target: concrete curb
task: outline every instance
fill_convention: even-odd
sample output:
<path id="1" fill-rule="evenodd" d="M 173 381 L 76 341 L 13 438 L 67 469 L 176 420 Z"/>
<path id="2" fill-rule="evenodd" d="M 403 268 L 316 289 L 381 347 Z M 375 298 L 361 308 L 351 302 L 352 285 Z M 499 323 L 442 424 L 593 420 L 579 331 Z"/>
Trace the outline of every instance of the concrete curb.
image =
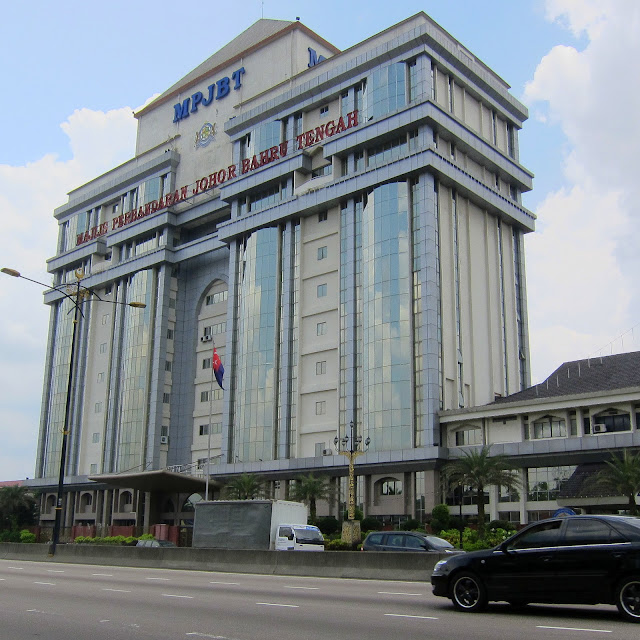
<path id="1" fill-rule="evenodd" d="M 182 548 L 151 548 L 102 545 L 66 544 L 58 545 L 55 557 L 49 557 L 47 544 L 0 543 L 0 560 L 46 561 L 98 565 L 228 572 L 341 578 L 416 581 L 424 582 L 428 580 L 435 564 L 444 554 L 400 552 L 370 552 L 328 551 L 316 553 Z"/>

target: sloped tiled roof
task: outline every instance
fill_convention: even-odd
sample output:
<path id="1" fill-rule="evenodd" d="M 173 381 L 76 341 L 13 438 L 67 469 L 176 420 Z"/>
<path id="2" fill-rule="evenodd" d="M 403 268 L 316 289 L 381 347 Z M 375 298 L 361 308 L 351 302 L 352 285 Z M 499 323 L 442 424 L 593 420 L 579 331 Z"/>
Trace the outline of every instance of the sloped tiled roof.
<path id="1" fill-rule="evenodd" d="M 640 387 L 640 352 L 631 352 L 615 355 L 586 359 L 564 363 L 553 372 L 543 383 L 535 385 L 524 390 L 496 400 L 491 405 L 521 402 L 541 398 L 550 398 L 589 393 L 612 391 L 634 387 Z"/>
<path id="2" fill-rule="evenodd" d="M 618 496 L 615 491 L 598 482 L 598 474 L 608 467 L 604 462 L 596 463 L 581 464 L 577 466 L 573 474 L 566 481 L 562 483 L 559 493 L 559 499 L 593 498 L 596 497 L 607 497 Z"/>

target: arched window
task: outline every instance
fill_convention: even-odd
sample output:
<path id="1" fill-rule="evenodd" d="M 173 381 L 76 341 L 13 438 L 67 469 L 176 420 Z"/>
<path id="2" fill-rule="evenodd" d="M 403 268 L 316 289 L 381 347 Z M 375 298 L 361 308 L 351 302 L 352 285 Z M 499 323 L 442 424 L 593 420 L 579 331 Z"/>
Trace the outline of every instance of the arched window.
<path id="1" fill-rule="evenodd" d="M 376 494 L 382 496 L 395 496 L 402 495 L 403 488 L 402 481 L 392 477 L 387 477 L 376 482 Z"/>
<path id="2" fill-rule="evenodd" d="M 462 446 L 483 445 L 483 440 L 481 428 L 471 425 L 465 426 L 455 431 L 455 446 Z"/>
<path id="3" fill-rule="evenodd" d="M 49 495 L 46 500 L 45 507 L 45 512 L 46 514 L 50 514 L 54 511 L 56 503 L 56 496 L 54 495 Z"/>
<path id="4" fill-rule="evenodd" d="M 561 437 L 565 437 L 567 436 L 565 419 L 550 415 L 547 415 L 540 419 L 533 422 L 533 439 L 537 439 Z"/>
<path id="5" fill-rule="evenodd" d="M 607 411 L 596 414 L 593 418 L 593 433 L 598 434 L 614 432 L 629 431 L 631 428 L 630 414 L 616 409 L 608 409 Z"/>
<path id="6" fill-rule="evenodd" d="M 193 512 L 195 509 L 195 504 L 203 500 L 202 496 L 198 493 L 194 493 L 187 498 L 183 504 L 181 512 Z"/>
<path id="7" fill-rule="evenodd" d="M 119 501 L 119 512 L 129 512 L 132 510 L 131 506 L 133 502 L 133 494 L 129 491 L 124 491 L 120 494 Z"/>
<path id="8" fill-rule="evenodd" d="M 93 503 L 93 498 L 92 494 L 88 493 L 82 493 L 80 500 L 80 512 L 87 512 L 91 511 L 91 507 Z"/>

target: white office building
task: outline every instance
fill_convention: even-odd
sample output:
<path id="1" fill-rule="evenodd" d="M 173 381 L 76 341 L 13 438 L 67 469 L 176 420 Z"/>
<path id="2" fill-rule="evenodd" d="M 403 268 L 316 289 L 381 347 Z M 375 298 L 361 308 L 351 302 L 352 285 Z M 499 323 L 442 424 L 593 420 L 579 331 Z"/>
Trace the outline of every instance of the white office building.
<path id="1" fill-rule="evenodd" d="M 338 516 L 345 498 L 347 466 L 333 442 L 354 433 L 371 443 L 357 461 L 357 499 L 365 514 L 394 522 L 411 517 L 422 519 L 443 497 L 437 470 L 450 456 L 451 442 L 441 423 L 440 413 L 476 407 L 524 390 L 530 383 L 523 235 L 534 230 L 534 216 L 521 205 L 521 194 L 532 188 L 532 174 L 519 163 L 518 135 L 528 110 L 509 93 L 509 85 L 422 12 L 342 52 L 300 23 L 261 19 L 138 112 L 136 157 L 71 192 L 67 202 L 54 211 L 60 230 L 57 252 L 47 265 L 57 287 L 80 282 L 100 297 L 83 304 L 73 373 L 65 482 L 64 526 L 176 524 L 187 519 L 185 500 L 192 493 L 204 494 L 204 474 L 209 470 L 212 496 L 232 476 L 248 472 L 262 476 L 271 495 L 286 498 L 290 481 L 309 471 L 333 477 L 340 498 L 320 509 Z M 46 292 L 51 318 L 35 485 L 42 489 L 42 524 L 52 522 L 60 463 L 74 306 L 59 289 Z M 223 390 L 212 375 L 213 347 L 225 367 Z M 146 302 L 145 310 L 109 303 Z"/>

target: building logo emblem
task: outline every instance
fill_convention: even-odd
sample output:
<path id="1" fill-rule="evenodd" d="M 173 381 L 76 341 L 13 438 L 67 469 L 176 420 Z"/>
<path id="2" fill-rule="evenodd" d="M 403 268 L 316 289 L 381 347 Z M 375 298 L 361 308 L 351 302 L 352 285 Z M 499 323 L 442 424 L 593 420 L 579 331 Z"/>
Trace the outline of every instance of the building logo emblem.
<path id="1" fill-rule="evenodd" d="M 209 145 L 215 138 L 216 133 L 217 129 L 216 125 L 206 122 L 201 128 L 195 135 L 195 147 L 205 147 Z"/>

